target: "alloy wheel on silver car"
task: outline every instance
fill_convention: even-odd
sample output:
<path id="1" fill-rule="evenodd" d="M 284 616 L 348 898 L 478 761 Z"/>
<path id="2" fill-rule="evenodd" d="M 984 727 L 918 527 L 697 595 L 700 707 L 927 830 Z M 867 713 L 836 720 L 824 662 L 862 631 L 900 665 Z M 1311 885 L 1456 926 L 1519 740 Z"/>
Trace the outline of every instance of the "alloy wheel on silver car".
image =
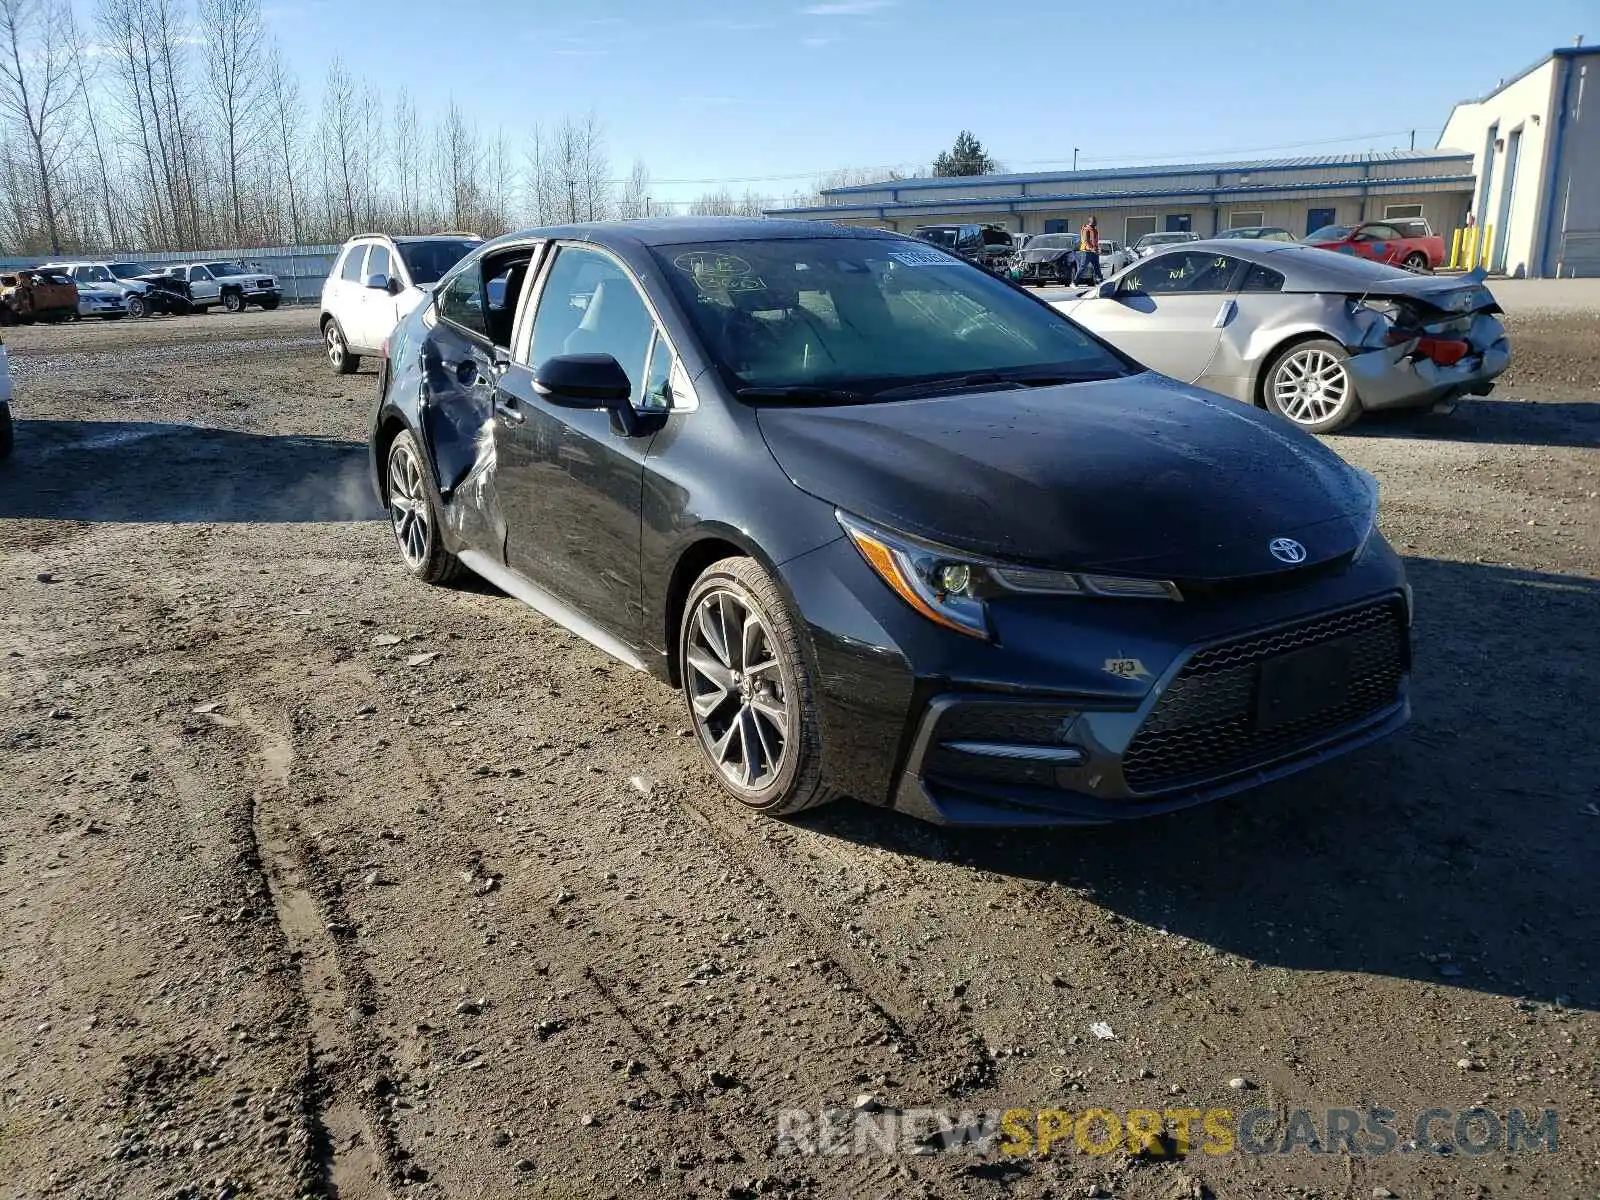
<path id="1" fill-rule="evenodd" d="M 336 323 L 330 320 L 327 324 L 325 330 L 326 353 L 331 366 L 337 371 L 343 367 L 346 351 L 345 343 Z"/>
<path id="2" fill-rule="evenodd" d="M 1272 394 L 1282 415 L 1300 424 L 1313 425 L 1333 417 L 1346 404 L 1351 386 L 1348 373 L 1342 361 L 1327 351 L 1316 347 L 1308 347 L 1291 353 L 1279 364 L 1272 379 Z"/>
<path id="3" fill-rule="evenodd" d="M 747 597 L 719 587 L 701 595 L 691 616 L 684 666 L 693 719 L 703 745 L 725 781 L 740 791 L 751 792 L 767 787 L 783 768 L 788 748 L 791 714 L 780 662 L 767 621 Z"/>
<path id="4" fill-rule="evenodd" d="M 389 463 L 389 508 L 392 524 L 400 552 L 407 565 L 415 571 L 421 567 L 428 553 L 430 511 L 419 464 L 410 450 L 404 446 L 395 448 Z"/>

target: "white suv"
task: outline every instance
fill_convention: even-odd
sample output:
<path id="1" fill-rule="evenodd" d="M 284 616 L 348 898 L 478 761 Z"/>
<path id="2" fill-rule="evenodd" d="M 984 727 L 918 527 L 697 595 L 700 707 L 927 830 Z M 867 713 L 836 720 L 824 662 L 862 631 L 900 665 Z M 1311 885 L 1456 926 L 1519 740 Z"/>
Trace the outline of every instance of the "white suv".
<path id="1" fill-rule="evenodd" d="M 432 235 L 391 237 L 383 234 L 361 234 L 347 241 L 323 287 L 321 325 L 330 365 L 337 374 L 351 374 L 358 368 L 361 355 L 377 355 L 400 320 L 417 307 L 429 290 L 454 265 L 484 240 L 475 234 L 453 233 Z"/>
<path id="2" fill-rule="evenodd" d="M 269 311 L 278 308 L 282 298 L 282 289 L 274 276 L 233 262 L 174 264 L 166 270 L 166 274 L 189 283 L 192 308 L 201 311 L 220 304 L 230 312 L 242 312 L 251 303 Z"/>

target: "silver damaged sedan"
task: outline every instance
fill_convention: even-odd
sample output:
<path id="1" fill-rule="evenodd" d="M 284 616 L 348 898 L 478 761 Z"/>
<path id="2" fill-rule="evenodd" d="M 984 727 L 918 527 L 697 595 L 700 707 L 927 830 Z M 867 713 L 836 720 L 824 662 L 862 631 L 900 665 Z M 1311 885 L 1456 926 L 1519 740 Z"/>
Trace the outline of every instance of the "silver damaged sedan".
<path id="1" fill-rule="evenodd" d="M 1148 367 L 1172 377 L 1275 412 L 1311 432 L 1330 433 L 1350 425 L 1363 411 L 1430 406 L 1466 395 L 1485 395 L 1512 361 L 1498 306 L 1479 272 L 1457 277 L 1419 275 L 1350 256 L 1292 243 L 1214 240 L 1189 243 L 1153 254 L 1078 297 L 1053 302 L 1057 308 Z"/>

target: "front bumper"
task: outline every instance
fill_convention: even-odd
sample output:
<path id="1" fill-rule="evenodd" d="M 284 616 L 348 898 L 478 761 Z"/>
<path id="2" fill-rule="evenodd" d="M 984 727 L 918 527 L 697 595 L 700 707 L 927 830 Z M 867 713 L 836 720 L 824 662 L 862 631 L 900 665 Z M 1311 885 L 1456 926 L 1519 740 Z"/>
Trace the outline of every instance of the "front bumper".
<path id="1" fill-rule="evenodd" d="M 84 317 L 98 317 L 110 315 L 125 315 L 127 311 L 126 303 L 121 301 L 80 301 L 78 307 L 78 314 Z"/>
<path id="2" fill-rule="evenodd" d="M 826 779 L 841 791 L 936 823 L 962 826 L 1099 824 L 1156 815 L 1226 796 L 1326 761 L 1396 731 L 1409 718 L 1409 600 L 1399 559 L 1377 534 L 1362 554 L 1336 572 L 1315 571 L 1299 586 L 1179 603 L 1032 599 L 994 617 L 996 640 L 986 644 L 941 630 L 905 607 L 866 567 L 852 545 L 836 543 L 782 566 L 783 575 L 811 632 Z M 1333 642 L 1349 655 L 1348 691 L 1289 722 L 1266 722 L 1262 686 L 1263 663 L 1304 662 L 1294 654 Z"/>
<path id="3" fill-rule="evenodd" d="M 242 289 L 242 293 L 247 301 L 255 302 L 281 300 L 282 292 L 280 287 L 255 287 L 247 286 Z"/>
<path id="4" fill-rule="evenodd" d="M 1467 338 L 1471 351 L 1455 364 L 1444 366 L 1415 353 L 1415 342 L 1352 354 L 1347 365 L 1363 409 L 1370 411 L 1426 407 L 1468 395 L 1487 395 L 1492 389 L 1495 379 L 1509 367 L 1513 353 L 1502 322 L 1485 312 L 1475 316 Z"/>

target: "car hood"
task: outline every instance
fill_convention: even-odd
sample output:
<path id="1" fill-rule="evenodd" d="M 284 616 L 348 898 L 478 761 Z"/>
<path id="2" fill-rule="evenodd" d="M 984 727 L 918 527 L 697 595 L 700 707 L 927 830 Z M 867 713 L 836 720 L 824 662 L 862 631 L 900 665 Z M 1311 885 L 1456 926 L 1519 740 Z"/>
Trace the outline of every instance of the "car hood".
<path id="1" fill-rule="evenodd" d="M 1036 249 L 1026 249 L 1021 252 L 1020 257 L 1023 262 L 1030 262 L 1049 261 L 1076 253 L 1072 249 L 1061 247 L 1044 247 Z"/>
<path id="2" fill-rule="evenodd" d="M 1307 566 L 1354 552 L 1370 529 L 1374 499 L 1368 480 L 1313 437 L 1268 414 L 1149 372 L 1109 381 L 843 406 L 763 407 L 757 411 L 760 428 L 777 462 L 799 488 L 860 517 L 938 544 L 1006 561 L 1069 569 L 1117 569 L 1178 579 L 1215 580 L 1273 573 L 1287 568 L 1268 552 L 1272 539 L 1290 536 L 1305 545 Z"/>

